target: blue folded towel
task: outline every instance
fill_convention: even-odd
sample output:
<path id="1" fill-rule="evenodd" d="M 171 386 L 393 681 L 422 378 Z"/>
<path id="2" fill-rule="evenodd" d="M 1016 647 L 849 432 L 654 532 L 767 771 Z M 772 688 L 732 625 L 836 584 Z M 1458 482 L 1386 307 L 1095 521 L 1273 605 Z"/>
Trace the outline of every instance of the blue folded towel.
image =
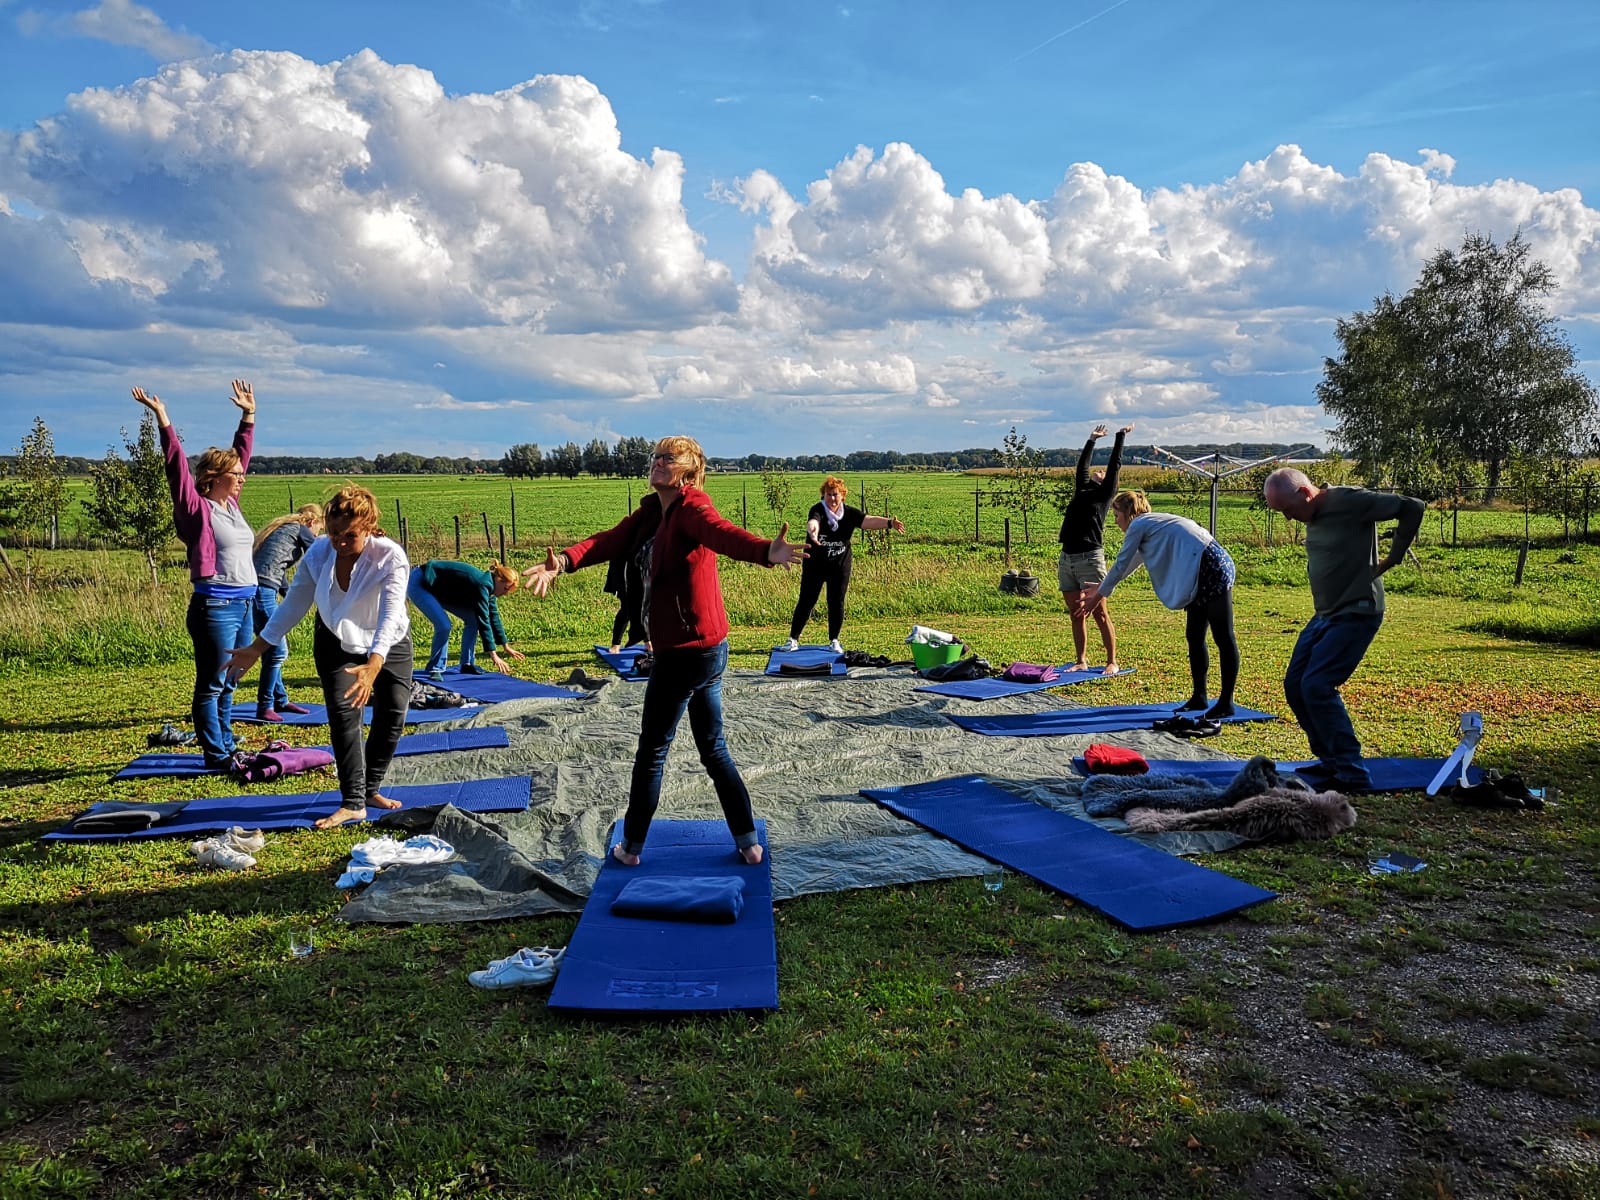
<path id="1" fill-rule="evenodd" d="M 734 923 L 743 908 L 744 880 L 732 877 L 679 876 L 675 877 L 645 877 L 631 881 L 623 887 L 611 905 L 611 913 L 621 916 L 707 923 Z"/>

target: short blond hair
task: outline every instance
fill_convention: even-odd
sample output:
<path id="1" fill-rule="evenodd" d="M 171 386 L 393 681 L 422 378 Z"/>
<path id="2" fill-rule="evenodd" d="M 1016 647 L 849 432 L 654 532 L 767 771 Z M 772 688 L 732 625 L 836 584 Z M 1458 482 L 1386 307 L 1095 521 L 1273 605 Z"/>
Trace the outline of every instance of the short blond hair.
<path id="1" fill-rule="evenodd" d="M 507 584 L 506 595 L 515 591 L 520 582 L 520 576 L 518 572 L 508 567 L 497 560 L 492 562 L 488 571 L 495 580 Z"/>
<path id="2" fill-rule="evenodd" d="M 1147 497 L 1143 491 L 1125 491 L 1117 493 L 1112 502 L 1112 508 L 1118 513 L 1130 518 L 1149 513 L 1151 509 Z"/>
<path id="3" fill-rule="evenodd" d="M 240 469 L 240 458 L 236 450 L 229 448 L 209 447 L 198 457 L 195 468 L 196 489 L 203 494 L 208 491 L 212 483 L 222 477 Z"/>
<path id="4" fill-rule="evenodd" d="M 684 435 L 672 435 L 660 439 L 656 444 L 654 453 L 658 455 L 670 455 L 674 461 L 674 482 L 677 487 L 687 486 L 702 487 L 704 480 L 706 463 L 703 450 L 697 440 Z"/>

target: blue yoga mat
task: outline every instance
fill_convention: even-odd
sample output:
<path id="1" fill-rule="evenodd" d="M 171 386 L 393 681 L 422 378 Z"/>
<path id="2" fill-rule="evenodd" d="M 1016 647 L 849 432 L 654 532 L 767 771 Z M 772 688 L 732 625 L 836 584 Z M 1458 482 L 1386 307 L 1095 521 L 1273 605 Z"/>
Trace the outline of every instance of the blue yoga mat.
<path id="1" fill-rule="evenodd" d="M 765 671 L 765 675 L 783 675 L 782 666 L 786 664 L 797 667 L 813 668 L 826 664 L 831 664 L 830 676 L 839 676 L 847 673 L 847 668 L 840 654 L 825 646 L 806 645 L 792 651 L 775 648 L 771 651 Z M 805 676 L 793 676 L 800 679 Z"/>
<path id="2" fill-rule="evenodd" d="M 1373 790 L 1381 792 L 1394 792 L 1425 789 L 1443 764 L 1444 758 L 1366 758 L 1362 760 L 1373 781 Z M 1181 760 L 1147 759 L 1151 774 L 1185 774 L 1222 786 L 1230 782 L 1245 764 L 1242 760 L 1225 759 Z M 1295 771 L 1310 765 L 1313 760 L 1279 762 L 1277 766 L 1280 771 Z M 1086 763 L 1081 756 L 1073 759 L 1074 769 L 1081 775 L 1089 775 Z M 1481 772 L 1476 766 L 1469 768 L 1469 782 L 1476 783 L 1481 780 Z"/>
<path id="3" fill-rule="evenodd" d="M 625 680 L 636 681 L 647 679 L 648 675 L 642 676 L 634 674 L 635 665 L 639 657 L 648 653 L 642 645 L 634 644 L 623 648 L 614 654 L 607 646 L 596 645 L 593 647 L 595 654 Z"/>
<path id="4" fill-rule="evenodd" d="M 771 891 L 770 853 L 756 866 L 745 865 L 736 852 L 726 825 L 720 821 L 656 821 L 638 867 L 622 867 L 608 852 L 566 952 L 548 1002 L 550 1008 L 609 1014 L 777 1009 L 778 1005 L 776 950 Z M 625 885 L 639 878 L 667 878 L 684 876 L 733 877 L 744 881 L 744 907 L 733 924 L 699 924 L 613 915 L 611 906 Z M 766 847 L 766 824 L 756 821 L 761 844 Z"/>
<path id="5" fill-rule="evenodd" d="M 1162 704 L 1072 708 L 1024 714 L 997 716 L 943 714 L 964 730 L 990 736 L 1034 736 L 1090 734 L 1149 728 L 1153 722 L 1176 714 L 1181 702 Z M 1273 714 L 1239 707 L 1234 716 L 1224 719 L 1225 723 L 1276 720 Z"/>
<path id="6" fill-rule="evenodd" d="M 1274 898 L 1275 894 L 1004 791 L 975 774 L 946 780 L 895 788 L 863 789 L 861 793 L 900 815 L 980 855 L 1018 871 L 1098 911 L 1132 931 L 1149 932 L 1209 921 Z"/>
<path id="7" fill-rule="evenodd" d="M 475 749 L 507 747 L 510 743 L 505 728 L 500 726 L 486 726 L 404 735 L 398 742 L 395 753 L 396 757 Z M 226 770 L 206 767 L 203 754 L 194 753 L 148 753 L 138 757 L 112 777 L 113 781 L 160 777 L 179 778 L 226 774 Z M 331 747 L 319 747 L 331 751 Z"/>
<path id="8" fill-rule="evenodd" d="M 280 722 L 260 721 L 254 714 L 254 705 L 250 706 L 248 714 L 236 707 L 232 716 L 232 723 L 252 725 L 319 726 L 329 724 L 325 706 L 317 703 L 304 705 L 309 711 L 303 714 L 282 713 Z M 405 719 L 407 725 L 453 720 L 478 710 L 474 708 L 408 709 Z M 371 724 L 373 712 L 370 706 L 363 710 L 363 724 Z"/>
<path id="9" fill-rule="evenodd" d="M 563 698 L 568 699 L 586 696 L 585 692 L 488 671 L 477 674 L 462 674 L 458 666 L 445 670 L 443 682 L 439 686 L 481 703 L 495 703 L 528 698 Z"/>
<path id="10" fill-rule="evenodd" d="M 40 841 L 106 841 L 185 836 L 222 830 L 238 825 L 251 830 L 309 828 L 316 820 L 332 814 L 341 802 L 338 790 L 313 793 L 233 796 L 192 800 L 173 817 L 137 833 L 108 835 L 103 833 L 75 834 L 64 830 L 44 835 Z M 382 794 L 400 801 L 403 809 L 448 804 L 472 812 L 525 811 L 530 801 L 532 780 L 528 775 L 485 780 L 385 787 Z M 367 821 L 374 821 L 393 811 L 369 806 Z M 97 804 L 87 811 L 95 812 L 106 806 Z"/>
<path id="11" fill-rule="evenodd" d="M 914 691 L 981 701 L 1087 682 L 1117 678 L 1134 672 L 1135 668 L 1124 668 L 1109 676 L 1097 670 L 1071 671 L 1062 666 L 1058 678 L 1048 683 L 1023 683 L 996 677 L 983 679 L 954 681 L 918 686 Z"/>

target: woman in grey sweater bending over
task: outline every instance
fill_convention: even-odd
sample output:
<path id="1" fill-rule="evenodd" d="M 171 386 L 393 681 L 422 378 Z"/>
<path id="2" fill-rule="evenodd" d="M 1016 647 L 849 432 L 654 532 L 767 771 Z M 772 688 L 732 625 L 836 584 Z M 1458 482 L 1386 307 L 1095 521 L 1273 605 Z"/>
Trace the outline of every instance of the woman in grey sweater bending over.
<path id="1" fill-rule="evenodd" d="M 1143 492 L 1122 491 L 1110 502 L 1114 519 L 1124 535 L 1122 549 L 1103 582 L 1083 589 L 1083 603 L 1091 607 L 1143 563 L 1158 597 L 1168 609 L 1185 611 L 1192 694 L 1178 711 L 1205 711 L 1206 718 L 1217 719 L 1233 715 L 1240 656 L 1234 631 L 1232 594 L 1236 571 L 1232 559 L 1210 533 L 1190 519 L 1173 514 L 1152 512 Z M 1217 646 L 1222 683 L 1217 701 L 1208 708 L 1207 679 L 1209 660 L 1205 637 L 1208 627 Z"/>

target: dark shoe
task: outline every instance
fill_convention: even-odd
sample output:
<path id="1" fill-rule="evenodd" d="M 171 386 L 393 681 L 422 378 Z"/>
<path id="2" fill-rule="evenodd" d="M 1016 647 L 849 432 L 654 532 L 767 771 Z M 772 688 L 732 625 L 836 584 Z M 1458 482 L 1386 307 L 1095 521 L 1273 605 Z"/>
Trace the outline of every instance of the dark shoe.
<path id="1" fill-rule="evenodd" d="M 1183 736 L 1186 732 L 1195 728 L 1198 723 L 1198 719 L 1178 714 L 1153 722 L 1151 730 L 1169 732 Z"/>
<path id="2" fill-rule="evenodd" d="M 459 673 L 463 675 L 482 675 L 487 673 L 483 669 L 479 667 L 474 663 L 464 663 L 459 665 Z"/>
<path id="3" fill-rule="evenodd" d="M 163 724 L 160 730 L 147 736 L 147 747 L 170 746 L 181 746 L 193 744 L 196 739 L 194 733 L 181 730 L 170 722 Z"/>
<path id="4" fill-rule="evenodd" d="M 1221 722 L 1209 719 L 1200 719 L 1193 722 L 1189 728 L 1172 730 L 1176 736 L 1188 739 L 1207 738 L 1217 736 L 1222 730 Z"/>
<path id="5" fill-rule="evenodd" d="M 277 706 L 277 711 L 288 714 L 299 715 L 309 715 L 311 710 L 306 706 L 292 702 L 287 701 Z"/>

